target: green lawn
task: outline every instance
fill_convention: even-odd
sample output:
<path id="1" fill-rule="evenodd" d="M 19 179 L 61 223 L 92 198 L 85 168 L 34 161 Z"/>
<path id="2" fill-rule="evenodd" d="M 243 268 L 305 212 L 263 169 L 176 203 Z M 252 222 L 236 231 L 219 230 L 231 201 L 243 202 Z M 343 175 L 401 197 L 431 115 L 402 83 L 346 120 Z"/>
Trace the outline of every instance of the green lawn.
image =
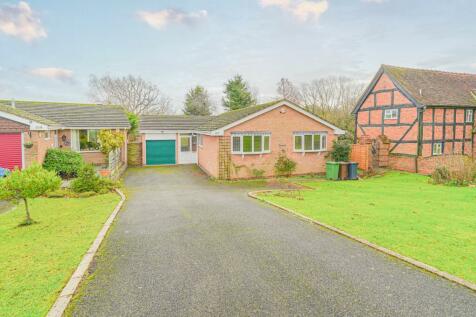
<path id="1" fill-rule="evenodd" d="M 44 316 L 47 312 L 77 266 L 107 219 L 120 199 L 115 193 L 91 197 L 71 199 L 39 198 L 31 201 L 31 208 L 32 218 L 39 223 L 25 227 L 17 227 L 24 218 L 24 209 L 22 203 L 12 211 L 0 215 L 0 316 Z"/>
<path id="2" fill-rule="evenodd" d="M 301 195 L 297 194 L 275 193 L 261 195 L 262 199 L 278 204 L 367 240 L 423 262 L 472 282 L 476 282 L 476 188 L 464 187 L 454 187 L 428 184 L 428 177 L 415 174 L 390 172 L 382 176 L 378 176 L 364 180 L 341 182 L 322 181 L 302 182 L 316 189 L 308 191 L 301 191 Z"/>

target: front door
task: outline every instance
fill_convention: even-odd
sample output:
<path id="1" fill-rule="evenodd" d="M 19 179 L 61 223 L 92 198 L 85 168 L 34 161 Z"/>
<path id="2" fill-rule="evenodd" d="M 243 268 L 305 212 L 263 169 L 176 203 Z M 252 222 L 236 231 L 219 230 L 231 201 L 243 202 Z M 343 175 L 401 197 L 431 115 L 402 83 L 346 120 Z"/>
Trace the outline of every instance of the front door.
<path id="1" fill-rule="evenodd" d="M 179 140 L 180 144 L 179 149 L 180 149 L 179 154 L 179 164 L 197 164 L 197 135 L 193 134 L 180 134 Z"/>
<path id="2" fill-rule="evenodd" d="M 175 140 L 146 140 L 146 165 L 170 165 L 176 163 L 175 154 Z"/>

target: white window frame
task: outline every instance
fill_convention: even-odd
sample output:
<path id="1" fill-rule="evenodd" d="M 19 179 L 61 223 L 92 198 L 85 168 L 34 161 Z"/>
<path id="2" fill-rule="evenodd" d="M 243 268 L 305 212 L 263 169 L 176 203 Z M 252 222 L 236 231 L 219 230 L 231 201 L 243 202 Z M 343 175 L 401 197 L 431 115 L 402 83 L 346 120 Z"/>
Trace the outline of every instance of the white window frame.
<path id="1" fill-rule="evenodd" d="M 293 134 L 293 151 L 296 152 L 300 153 L 317 152 L 323 152 L 327 151 L 328 132 L 296 132 L 294 133 Z M 305 136 L 307 135 L 311 135 L 312 137 L 312 150 L 305 150 Z M 314 146 L 315 143 L 314 140 L 316 136 L 320 138 L 320 149 L 315 149 Z M 301 136 L 301 149 L 296 149 L 296 136 Z M 325 137 L 325 142 L 323 142 L 323 137 Z"/>
<path id="2" fill-rule="evenodd" d="M 472 123 L 473 121 L 473 114 L 474 110 L 472 109 L 466 109 L 465 112 L 465 122 L 468 123 Z"/>
<path id="3" fill-rule="evenodd" d="M 231 152 L 232 154 L 243 155 L 254 155 L 267 154 L 271 153 L 271 133 L 242 133 L 238 134 L 232 134 L 231 137 Z M 244 152 L 243 149 L 243 137 L 247 137 L 245 136 L 251 136 L 252 138 L 252 151 L 250 152 Z M 254 141 L 254 137 L 256 136 L 261 136 L 261 151 L 255 151 L 254 148 L 255 143 Z M 233 140 L 236 136 L 240 138 L 240 150 L 238 151 L 234 151 Z M 265 137 L 269 137 L 268 146 L 268 150 L 264 150 L 264 144 Z"/>
<path id="4" fill-rule="evenodd" d="M 436 156 L 438 155 L 442 155 L 443 147 L 443 146 L 442 142 L 434 142 L 432 148 L 432 155 Z"/>
<path id="5" fill-rule="evenodd" d="M 398 119 L 398 117 L 399 109 L 392 108 L 394 109 L 385 109 L 384 112 L 384 120 L 394 120 Z"/>
<path id="6" fill-rule="evenodd" d="M 79 129 L 73 131 L 77 131 L 77 146 L 78 152 L 91 152 L 93 153 L 100 152 L 100 149 L 94 150 L 82 150 L 80 147 L 80 131 L 82 131 L 86 130 L 87 132 L 87 141 L 90 142 L 90 132 L 93 131 L 97 131 L 97 143 L 100 144 L 99 139 L 99 135 L 100 129 Z"/>

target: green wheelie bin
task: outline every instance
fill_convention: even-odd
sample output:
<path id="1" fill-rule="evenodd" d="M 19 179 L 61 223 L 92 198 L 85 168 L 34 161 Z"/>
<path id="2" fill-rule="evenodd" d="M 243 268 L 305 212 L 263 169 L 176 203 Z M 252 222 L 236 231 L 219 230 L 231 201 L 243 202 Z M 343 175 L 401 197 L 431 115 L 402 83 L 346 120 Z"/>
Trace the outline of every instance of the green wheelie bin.
<path id="1" fill-rule="evenodd" d="M 331 180 L 338 180 L 339 178 L 339 163 L 337 162 L 330 161 L 326 162 L 326 179 Z"/>

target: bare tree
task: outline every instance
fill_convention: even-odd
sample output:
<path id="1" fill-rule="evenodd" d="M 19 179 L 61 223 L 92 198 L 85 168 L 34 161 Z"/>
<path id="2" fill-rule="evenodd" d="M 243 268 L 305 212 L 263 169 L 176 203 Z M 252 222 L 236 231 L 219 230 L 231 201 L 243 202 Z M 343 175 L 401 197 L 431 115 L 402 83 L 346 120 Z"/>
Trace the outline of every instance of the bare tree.
<path id="1" fill-rule="evenodd" d="M 349 131 L 353 131 L 354 128 L 353 119 L 351 112 L 356 103 L 364 90 L 365 86 L 357 81 L 347 77 L 332 77 L 332 76 L 311 81 L 302 85 L 301 90 L 302 99 L 305 107 L 310 111 L 332 122 Z"/>
<path id="2" fill-rule="evenodd" d="M 281 78 L 279 82 L 277 84 L 277 92 L 281 98 L 286 99 L 297 104 L 300 104 L 302 99 L 301 97 L 301 93 L 297 87 L 288 79 L 286 78 Z"/>
<path id="3" fill-rule="evenodd" d="M 155 113 L 161 114 L 170 112 L 171 108 L 170 99 L 162 94 L 158 87 L 154 84 L 145 80 L 138 76 L 137 77 L 130 75 L 123 77 L 112 77 L 108 75 L 99 78 L 92 74 L 89 81 L 89 94 L 94 101 L 105 104 L 117 104 L 123 106 L 126 110 L 136 114 Z"/>

